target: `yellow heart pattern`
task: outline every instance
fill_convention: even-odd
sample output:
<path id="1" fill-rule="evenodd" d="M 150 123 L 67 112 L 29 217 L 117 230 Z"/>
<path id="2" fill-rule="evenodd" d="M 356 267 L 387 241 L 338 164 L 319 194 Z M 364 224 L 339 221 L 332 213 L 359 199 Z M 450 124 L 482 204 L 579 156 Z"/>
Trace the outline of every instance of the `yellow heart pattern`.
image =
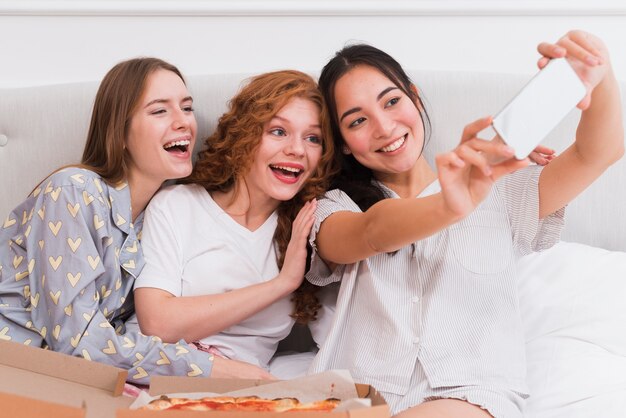
<path id="1" fill-rule="evenodd" d="M 28 226 L 24 234 L 24 235 L 27 239 L 30 234 L 32 227 L 33 226 L 29 225 Z"/>
<path id="2" fill-rule="evenodd" d="M 50 264 L 52 267 L 54 271 L 56 271 L 61 263 L 63 258 L 62 256 L 58 256 L 57 258 L 53 258 L 51 255 L 48 259 Z"/>
<path id="3" fill-rule="evenodd" d="M 71 176 L 70 176 L 73 180 L 80 184 L 84 184 L 85 183 L 84 178 L 85 177 L 81 174 L 76 174 Z"/>
<path id="4" fill-rule="evenodd" d="M 67 208 L 72 217 L 75 218 L 80 208 L 79 202 L 73 205 L 72 205 L 69 203 L 67 203 Z"/>
<path id="5" fill-rule="evenodd" d="M 94 215 L 94 219 L 93 220 L 95 229 L 98 230 L 102 227 L 104 226 L 104 221 L 100 219 L 98 215 Z"/>
<path id="6" fill-rule="evenodd" d="M 38 216 L 43 220 L 45 215 L 45 206 L 41 206 L 43 207 L 37 211 Z"/>
<path id="7" fill-rule="evenodd" d="M 64 310 L 65 314 L 70 317 L 72 316 L 73 308 L 72 304 L 68 305 L 64 308 Z"/>
<path id="8" fill-rule="evenodd" d="M 51 220 L 48 224 L 48 226 L 52 232 L 54 236 L 58 236 L 57 235 L 62 225 L 62 222 L 60 221 L 55 222 L 57 223 L 53 223 Z"/>
<path id="9" fill-rule="evenodd" d="M 77 347 L 81 339 L 81 335 L 80 333 L 75 336 L 76 337 L 71 337 L 70 340 L 70 344 L 75 348 Z"/>
<path id="10" fill-rule="evenodd" d="M 13 262 L 13 266 L 16 270 L 17 269 L 23 260 L 25 258 L 22 256 L 14 256 Z"/>
<path id="11" fill-rule="evenodd" d="M 82 314 L 84 315 L 82 315 L 84 319 L 88 322 L 91 320 L 92 316 L 90 314 L 84 313 Z"/>
<path id="12" fill-rule="evenodd" d="M 44 244 L 44 240 L 42 240 L 38 241 L 38 242 L 40 249 L 43 249 Z"/>
<path id="13" fill-rule="evenodd" d="M 128 247 L 126 247 L 126 250 L 131 253 L 136 253 L 138 249 L 137 246 L 137 241 L 134 241 L 132 246 Z"/>
<path id="14" fill-rule="evenodd" d="M 189 353 L 189 352 L 184 346 L 178 345 L 176 347 L 176 355 L 178 356 Z"/>
<path id="15" fill-rule="evenodd" d="M 126 221 L 118 212 L 117 217 L 116 225 L 119 226 L 123 225 L 127 222 Z"/>
<path id="16" fill-rule="evenodd" d="M 148 375 L 145 370 L 141 367 L 137 367 L 136 369 L 137 371 L 137 375 L 136 373 L 133 377 L 133 379 L 140 379 L 148 376 Z"/>
<path id="17" fill-rule="evenodd" d="M 22 220 L 22 225 L 25 225 L 28 220 L 28 214 L 26 210 L 23 211 Z"/>
<path id="18" fill-rule="evenodd" d="M 67 238 L 67 242 L 72 252 L 75 253 L 80 246 L 82 242 L 82 239 L 79 237 L 77 237 L 76 240 L 72 240 L 71 238 Z"/>
<path id="19" fill-rule="evenodd" d="M 87 192 L 88 191 L 83 191 L 83 193 L 82 194 L 84 203 L 88 206 L 94 201 L 94 197 Z"/>
<path id="20" fill-rule="evenodd" d="M 58 187 L 56 189 L 51 192 L 51 196 L 53 200 L 54 201 L 56 202 L 57 201 L 61 191 L 61 189 L 62 188 Z"/>
<path id="21" fill-rule="evenodd" d="M 103 352 L 104 353 L 110 355 L 116 354 L 117 352 L 114 345 L 112 340 L 108 340 L 107 343 L 107 347 L 102 350 Z"/>
<path id="22" fill-rule="evenodd" d="M 123 338 L 125 342 L 123 346 L 125 348 L 133 348 L 135 347 L 135 343 L 127 337 L 123 337 Z"/>
<path id="23" fill-rule="evenodd" d="M 109 289 L 105 289 L 107 288 L 103 285 L 101 288 L 101 295 L 103 299 L 109 297 L 112 291 Z"/>
<path id="24" fill-rule="evenodd" d="M 56 325 L 53 330 L 52 334 L 55 339 L 58 340 L 60 335 L 61 329 L 60 325 Z"/>
<path id="25" fill-rule="evenodd" d="M 7 217 L 3 225 L 4 229 L 6 229 L 12 226 L 17 223 L 16 219 L 12 219 L 8 217 Z"/>
<path id="26" fill-rule="evenodd" d="M 134 367 L 141 362 L 144 358 L 144 356 L 140 353 L 135 353 L 135 356 L 137 360 L 133 364 Z"/>
<path id="27" fill-rule="evenodd" d="M 55 293 L 54 294 L 51 290 L 49 293 L 49 294 L 52 300 L 55 305 L 58 305 L 58 301 L 61 294 L 61 290 L 59 290 Z"/>
<path id="28" fill-rule="evenodd" d="M 18 281 L 19 281 L 27 277 L 28 277 L 29 274 L 28 271 L 24 271 L 24 272 L 17 273 L 15 276 L 15 280 Z"/>
<path id="29" fill-rule="evenodd" d="M 34 269 L 35 263 L 36 262 L 35 259 L 31 259 L 28 264 L 28 271 L 30 275 Z"/>
<path id="30" fill-rule="evenodd" d="M 97 267 L 100 262 L 100 258 L 101 257 L 97 256 L 95 258 L 90 255 L 87 257 L 90 267 L 91 265 L 92 270 L 94 270 L 95 271 Z"/>
<path id="31" fill-rule="evenodd" d="M 0 340 L 10 341 L 13 338 L 8 334 L 9 328 L 10 327 L 6 326 L 1 330 L 0 331 Z"/>
<path id="32" fill-rule="evenodd" d="M 103 190 L 102 185 L 99 179 L 94 179 L 94 183 L 96 187 L 100 193 L 103 193 Z"/>
<path id="33" fill-rule="evenodd" d="M 191 371 L 187 373 L 187 376 L 191 377 L 195 377 L 201 375 L 203 372 L 196 364 L 192 363 L 190 363 Z"/>
<path id="34" fill-rule="evenodd" d="M 81 353 L 84 359 L 85 358 L 87 360 L 91 361 L 91 357 L 89 353 L 86 349 L 83 349 Z"/>
<path id="35" fill-rule="evenodd" d="M 72 287 L 75 287 L 82 275 L 83 274 L 79 272 L 75 275 L 73 274 L 68 272 L 66 276 Z"/>
<path id="36" fill-rule="evenodd" d="M 130 260 L 122 265 L 125 267 L 129 269 L 134 269 L 136 266 L 134 260 Z"/>
<path id="37" fill-rule="evenodd" d="M 40 295 L 38 292 L 35 296 L 31 295 L 30 300 L 32 306 L 36 308 L 40 299 Z"/>
<path id="38" fill-rule="evenodd" d="M 160 355 L 161 358 L 155 363 L 160 366 L 163 365 L 170 365 L 171 363 L 169 359 L 163 351 L 159 351 Z"/>

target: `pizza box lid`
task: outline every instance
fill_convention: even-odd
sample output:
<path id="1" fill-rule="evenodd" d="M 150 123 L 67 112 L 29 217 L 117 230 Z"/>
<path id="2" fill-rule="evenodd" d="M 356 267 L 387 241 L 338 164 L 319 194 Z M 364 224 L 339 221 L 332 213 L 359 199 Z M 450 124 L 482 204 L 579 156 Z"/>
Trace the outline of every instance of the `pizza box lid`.
<path id="1" fill-rule="evenodd" d="M 118 368 L 47 350 L 7 341 L 0 341 L 0 391 L 7 397 L 16 398 L 10 403 L 25 402 L 23 398 L 28 398 L 34 404 L 40 401 L 83 410 L 81 417 L 92 418 L 112 418 L 117 408 L 129 406 L 134 399 L 121 395 L 128 371 Z M 65 412 L 56 414 L 52 408 L 46 416 L 53 418 L 80 415 L 69 415 Z"/>
<path id="2" fill-rule="evenodd" d="M 76 418 L 85 418 L 86 410 L 82 408 L 73 407 L 51 402 L 44 401 L 22 396 L 0 392 L 0 405 L 2 405 L 2 411 L 5 416 L 13 418 L 44 418 L 53 417 Z"/>
<path id="3" fill-rule="evenodd" d="M 149 393 L 153 396 L 169 393 L 204 392 L 224 393 L 240 389 L 272 383 L 274 381 L 260 380 L 234 379 L 201 378 L 155 376 L 151 378 Z M 200 418 L 204 417 L 217 418 L 284 418 L 284 414 L 267 412 L 238 412 L 208 411 L 204 412 L 196 411 L 159 411 L 119 409 L 116 418 L 153 418 L 157 417 L 168 418 Z M 372 407 L 362 408 L 344 412 L 332 412 L 331 418 L 386 418 L 390 416 L 389 409 L 383 397 L 371 385 L 355 384 L 359 397 L 372 399 Z M 328 412 L 289 412 L 289 418 L 329 418 Z"/>

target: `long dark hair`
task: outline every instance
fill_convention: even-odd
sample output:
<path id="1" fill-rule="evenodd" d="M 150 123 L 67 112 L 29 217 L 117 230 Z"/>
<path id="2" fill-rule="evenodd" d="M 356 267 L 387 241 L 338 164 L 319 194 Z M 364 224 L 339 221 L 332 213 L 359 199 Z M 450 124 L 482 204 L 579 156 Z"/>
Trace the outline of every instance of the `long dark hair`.
<path id="1" fill-rule="evenodd" d="M 339 126 L 335 96 L 334 92 L 337 81 L 356 66 L 369 66 L 379 71 L 384 75 L 412 100 L 417 108 L 423 123 L 426 139 L 430 134 L 430 121 L 421 98 L 415 89 L 413 83 L 397 61 L 386 53 L 372 46 L 365 44 L 354 44 L 339 50 L 331 60 L 324 66 L 319 79 L 319 86 L 327 105 L 335 149 L 335 161 L 340 170 L 338 174 L 332 179 L 331 188 L 338 188 L 347 193 L 354 202 L 364 211 L 380 200 L 389 197 L 385 192 L 374 180 L 372 171 L 358 162 L 353 155 L 346 155 L 341 152 L 344 142 Z"/>

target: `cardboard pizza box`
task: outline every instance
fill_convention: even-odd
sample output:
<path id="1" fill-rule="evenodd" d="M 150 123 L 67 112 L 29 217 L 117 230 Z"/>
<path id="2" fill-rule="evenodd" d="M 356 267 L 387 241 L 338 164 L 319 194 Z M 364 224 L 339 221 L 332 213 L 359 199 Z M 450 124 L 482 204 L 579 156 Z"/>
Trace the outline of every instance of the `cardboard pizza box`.
<path id="1" fill-rule="evenodd" d="M 171 377 L 154 376 L 151 380 L 149 392 L 153 396 L 170 393 L 203 392 L 224 393 L 240 389 L 267 384 L 275 381 L 259 380 L 232 379 Z M 371 399 L 372 406 L 368 408 L 362 408 L 344 412 L 289 412 L 288 418 L 388 418 L 390 414 L 389 409 L 383 397 L 370 385 L 355 384 L 356 389 L 359 397 Z M 119 409 L 116 416 L 118 418 L 235 418 L 285 418 L 285 414 L 266 412 L 234 412 L 212 411 L 203 412 L 197 411 L 159 411 Z"/>
<path id="2" fill-rule="evenodd" d="M 3 416 L 12 417 L 20 416 L 12 413 L 4 416 L 6 405 L 30 405 L 35 412 L 39 406 L 48 408 L 43 416 L 53 418 L 77 417 L 94 418 L 114 418 L 116 409 L 127 407 L 133 402 L 133 398 L 121 396 L 127 375 L 125 370 L 51 351 L 7 341 L 0 341 L 0 391 L 2 395 L 0 403 Z M 35 417 L 39 416 L 33 413 L 22 416 Z M 71 415 L 79 413 L 83 415 Z"/>

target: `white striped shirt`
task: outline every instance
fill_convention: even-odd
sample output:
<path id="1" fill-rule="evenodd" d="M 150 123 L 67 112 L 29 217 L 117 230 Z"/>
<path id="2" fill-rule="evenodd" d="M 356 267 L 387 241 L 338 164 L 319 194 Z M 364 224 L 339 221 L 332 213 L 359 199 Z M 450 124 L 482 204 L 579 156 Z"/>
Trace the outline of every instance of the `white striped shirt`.
<path id="1" fill-rule="evenodd" d="M 392 254 L 382 253 L 351 265 L 338 265 L 332 273 L 316 254 L 314 241 L 321 224 L 328 216 L 339 211 L 362 211 L 347 195 L 339 190 L 331 190 L 319 201 L 310 241 L 314 249 L 313 261 L 307 279 L 318 286 L 341 280 L 335 318 L 326 340 L 312 364 L 310 372 L 339 368 L 349 369 L 357 382 L 372 384 L 379 390 L 402 395 L 407 393 L 416 361 L 420 361 L 432 388 L 471 385 L 495 387 L 526 393 L 524 344 L 519 314 L 515 264 L 519 257 L 532 251 L 545 249 L 557 242 L 563 223 L 564 208 L 543 220 L 538 219 L 539 208 L 538 179 L 542 167 L 532 166 L 505 177 L 496 183 L 488 197 L 465 219 L 427 238 L 405 247 Z M 439 192 L 439 185 L 435 181 L 420 196 Z"/>

